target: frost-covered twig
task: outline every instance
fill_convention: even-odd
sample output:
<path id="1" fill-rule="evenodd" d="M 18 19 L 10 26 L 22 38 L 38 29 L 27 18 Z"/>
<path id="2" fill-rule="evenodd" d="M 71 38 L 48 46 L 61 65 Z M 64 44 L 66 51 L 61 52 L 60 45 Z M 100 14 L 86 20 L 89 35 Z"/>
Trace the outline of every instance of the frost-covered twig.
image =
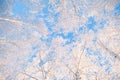
<path id="1" fill-rule="evenodd" d="M 99 45 L 107 51 L 113 56 L 119 60 L 120 60 L 120 56 L 118 55 L 119 54 L 114 52 L 108 48 L 99 40 L 99 42 L 97 42 L 98 44 Z"/>

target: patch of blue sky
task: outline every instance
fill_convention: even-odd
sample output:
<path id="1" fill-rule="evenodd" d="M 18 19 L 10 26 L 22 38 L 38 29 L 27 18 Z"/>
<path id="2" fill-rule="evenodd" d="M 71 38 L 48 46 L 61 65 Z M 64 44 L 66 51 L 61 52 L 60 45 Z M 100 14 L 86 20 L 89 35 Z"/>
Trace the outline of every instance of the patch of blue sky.
<path id="1" fill-rule="evenodd" d="M 106 66 L 106 70 L 105 68 L 106 72 L 109 72 L 111 67 L 111 65 L 109 61 L 105 58 L 103 57 L 99 50 L 93 51 L 92 49 L 88 48 L 86 48 L 86 56 L 89 57 L 94 56 L 95 58 L 93 62 L 95 62 L 93 63 L 100 67 Z"/>
<path id="2" fill-rule="evenodd" d="M 0 0 L 0 4 L 2 5 L 6 0 Z"/>
<path id="3" fill-rule="evenodd" d="M 63 45 L 68 45 L 74 42 L 75 42 L 75 36 L 74 32 L 62 33 L 64 32 L 60 33 L 56 33 L 54 36 L 56 37 L 57 36 L 61 37 L 66 40 L 67 40 L 65 44 Z"/>
<path id="4" fill-rule="evenodd" d="M 47 46 L 51 46 L 51 43 L 53 39 L 54 38 L 56 37 L 48 36 L 46 37 L 40 37 L 40 40 L 46 44 Z"/>
<path id="5" fill-rule="evenodd" d="M 111 71 L 112 65 L 110 64 L 106 66 L 105 71 L 107 73 L 109 73 Z"/>
<path id="6" fill-rule="evenodd" d="M 43 14 L 44 17 L 42 18 L 46 18 L 47 16 L 48 14 L 49 16 L 49 10 L 47 5 L 46 7 L 44 7 L 42 11 L 43 11 L 44 15 Z"/>
<path id="7" fill-rule="evenodd" d="M 51 43 L 53 39 L 57 37 L 59 34 L 57 32 L 53 32 L 51 33 L 46 37 L 48 38 L 41 37 L 40 40 L 46 43 L 46 44 L 50 46 Z"/>
<path id="8" fill-rule="evenodd" d="M 55 4 L 50 3 L 49 8 L 54 11 L 58 8 L 62 0 L 57 0 Z"/>
<path id="9" fill-rule="evenodd" d="M 41 2 L 46 6 L 42 8 L 42 12 L 39 12 L 36 16 L 36 17 L 41 18 L 45 19 L 43 18 L 45 18 L 50 14 L 49 9 L 49 0 L 41 0 Z"/>
<path id="10" fill-rule="evenodd" d="M 102 56 L 98 55 L 97 56 L 95 63 L 96 65 L 97 63 L 97 66 L 101 67 L 105 66 L 105 72 L 108 73 L 110 72 L 111 68 L 111 63 L 108 61 L 110 60 L 108 60 Z"/>
<path id="11" fill-rule="evenodd" d="M 36 59 L 37 55 L 36 53 L 30 53 L 33 54 L 28 60 L 28 62 L 32 62 L 35 57 Z"/>
<path id="12" fill-rule="evenodd" d="M 107 23 L 107 21 L 102 19 L 99 23 L 99 24 L 100 29 L 103 29 L 104 28 L 106 23 Z"/>
<path id="13" fill-rule="evenodd" d="M 93 55 L 94 55 L 94 53 L 92 49 L 88 48 L 86 48 L 86 56 L 89 57 Z"/>
<path id="14" fill-rule="evenodd" d="M 79 31 L 83 31 L 85 29 L 83 27 L 79 27 Z"/>
<path id="15" fill-rule="evenodd" d="M 88 17 L 88 22 L 87 20 L 86 26 L 88 30 L 92 30 L 93 32 L 97 32 L 97 30 L 95 28 L 97 22 L 95 21 L 94 17 Z"/>
<path id="16" fill-rule="evenodd" d="M 39 49 L 41 47 L 38 45 L 34 45 L 33 47 L 32 45 L 32 50 L 35 51 Z"/>
<path id="17" fill-rule="evenodd" d="M 70 32 L 66 35 L 68 36 L 63 36 L 64 39 L 67 39 L 67 42 L 64 44 L 66 45 L 70 44 L 74 42 L 75 42 L 75 40 L 74 33 L 72 32 Z"/>
<path id="18" fill-rule="evenodd" d="M 52 27 L 55 26 L 55 24 L 58 22 L 58 18 L 59 18 L 60 12 L 57 12 L 55 11 L 56 7 L 55 6 L 52 6 L 52 4 L 49 4 L 49 1 L 48 0 L 43 1 L 45 5 L 45 6 L 42 11 L 44 15 L 43 16 L 41 16 L 43 18 L 43 20 L 47 28 L 48 28 L 49 31 L 52 31 Z M 58 1 L 57 5 L 61 3 Z M 40 16 L 39 17 L 40 17 Z"/>
<path id="19" fill-rule="evenodd" d="M 115 5 L 114 10 L 114 16 L 120 16 L 120 2 L 119 2 Z"/>
<path id="20" fill-rule="evenodd" d="M 93 51 L 93 50 L 88 48 L 88 51 L 93 53 L 91 55 L 97 58 L 97 60 L 99 63 L 102 59 L 103 58 L 99 50 L 97 50 Z"/>
<path id="21" fill-rule="evenodd" d="M 47 15 L 44 19 L 44 22 L 50 32 L 52 31 L 52 27 L 55 26 L 58 21 L 59 13 L 55 13 L 57 14 L 52 15 L 54 14 Z M 53 19 L 52 20 L 52 18 L 53 18 Z"/>
<path id="22" fill-rule="evenodd" d="M 49 0 L 41 0 L 39 1 L 46 5 L 50 4 L 49 3 Z"/>
<path id="23" fill-rule="evenodd" d="M 7 1 L 5 0 L 0 0 L 0 15 L 1 13 L 4 14 L 4 13 L 7 9 L 8 5 L 7 6 Z"/>
<path id="24" fill-rule="evenodd" d="M 85 33 L 87 30 L 87 28 L 83 26 L 80 26 L 78 29 L 78 34 L 79 32 L 78 36 L 81 34 L 85 34 Z"/>
<path id="25" fill-rule="evenodd" d="M 52 15 L 48 16 L 44 19 L 44 22 L 50 32 L 52 31 L 52 27 L 55 26 L 56 22 L 55 23 L 55 17 Z M 54 18 L 52 22 L 52 19 L 51 18 Z"/>
<path id="26" fill-rule="evenodd" d="M 18 16 L 22 16 L 20 17 L 24 18 L 28 17 L 29 14 L 26 13 L 30 10 L 29 9 L 21 0 L 16 0 L 14 6 L 12 8 L 13 15 L 14 14 Z"/>
<path id="27" fill-rule="evenodd" d="M 110 65 L 109 61 L 103 57 L 101 57 L 103 56 L 99 57 L 99 54 L 96 58 L 96 59 L 98 66 L 102 67 L 106 65 L 106 66 Z"/>
<path id="28" fill-rule="evenodd" d="M 30 53 L 30 59 L 29 57 L 28 62 L 32 62 L 34 58 L 38 57 L 37 56 L 38 50 L 39 52 L 40 46 L 39 45 L 35 45 L 33 46 L 32 47 L 32 51 Z"/>
<path id="29" fill-rule="evenodd" d="M 58 36 L 63 38 L 63 39 L 67 40 L 65 44 L 63 45 L 68 45 L 74 42 L 75 42 L 75 36 L 74 32 L 62 33 L 64 32 L 60 33 L 56 32 L 53 32 L 46 37 L 48 38 L 40 38 L 41 40 L 42 41 L 46 43 L 47 45 L 51 45 L 50 44 L 54 38 L 58 37 Z"/>
<path id="30" fill-rule="evenodd" d="M 46 44 L 50 44 L 53 39 L 60 35 L 58 32 L 52 32 L 46 37 L 48 38 L 41 37 L 41 39 L 40 37 L 41 41 L 48 43 Z"/>
<path id="31" fill-rule="evenodd" d="M 72 39 L 74 34 L 73 32 L 68 32 L 67 35 L 66 35 L 62 33 L 60 36 L 62 36 L 64 40 L 65 39 Z"/>

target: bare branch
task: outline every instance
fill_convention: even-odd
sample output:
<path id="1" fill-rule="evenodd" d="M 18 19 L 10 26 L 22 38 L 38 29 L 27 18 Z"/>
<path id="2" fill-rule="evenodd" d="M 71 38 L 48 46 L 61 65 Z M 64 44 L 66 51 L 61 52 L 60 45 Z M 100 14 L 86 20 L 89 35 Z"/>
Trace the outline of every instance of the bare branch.
<path id="1" fill-rule="evenodd" d="M 107 48 L 99 39 L 99 42 L 97 42 L 98 44 L 99 45 L 104 49 L 110 53 L 111 55 L 120 60 L 120 56 L 116 53 Z"/>
<path id="2" fill-rule="evenodd" d="M 22 73 L 25 74 L 27 76 L 36 80 L 40 80 L 26 73 Z"/>

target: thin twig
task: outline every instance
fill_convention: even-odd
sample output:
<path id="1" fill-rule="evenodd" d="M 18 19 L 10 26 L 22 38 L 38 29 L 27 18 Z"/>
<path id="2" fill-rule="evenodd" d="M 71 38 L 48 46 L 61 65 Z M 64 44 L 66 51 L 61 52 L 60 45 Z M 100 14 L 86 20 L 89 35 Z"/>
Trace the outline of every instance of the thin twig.
<path id="1" fill-rule="evenodd" d="M 85 44 L 86 44 L 85 42 L 84 47 L 81 54 L 79 58 L 78 67 L 77 69 L 79 69 L 80 61 L 81 63 L 81 58 L 83 54 L 85 49 Z"/>
<path id="2" fill-rule="evenodd" d="M 44 71 L 44 66 L 41 65 L 41 67 L 40 65 L 43 77 L 43 80 L 47 79 L 46 78 L 45 69 Z M 39 59 L 41 63 L 42 61 L 41 56 L 39 52 Z"/>
<path id="3" fill-rule="evenodd" d="M 71 72 L 74 74 L 75 80 L 80 80 L 81 78 L 79 74 L 79 67 L 81 60 L 81 58 L 84 52 L 86 42 L 84 45 L 84 47 L 81 54 L 79 58 L 78 65 L 76 68 L 77 68 L 76 72 L 75 72 L 70 68 L 68 67 L 70 66 L 68 66 L 63 62 L 65 65 L 69 70 Z"/>
<path id="4" fill-rule="evenodd" d="M 22 73 L 25 74 L 27 76 L 36 80 L 40 80 L 26 73 Z"/>
<path id="5" fill-rule="evenodd" d="M 107 48 L 99 39 L 99 42 L 97 42 L 99 46 L 100 45 L 102 47 L 112 55 L 116 58 L 120 60 L 120 56 L 116 53 Z"/>
<path id="6" fill-rule="evenodd" d="M 75 13 L 77 14 L 76 6 L 75 5 L 73 0 L 71 0 Z"/>

